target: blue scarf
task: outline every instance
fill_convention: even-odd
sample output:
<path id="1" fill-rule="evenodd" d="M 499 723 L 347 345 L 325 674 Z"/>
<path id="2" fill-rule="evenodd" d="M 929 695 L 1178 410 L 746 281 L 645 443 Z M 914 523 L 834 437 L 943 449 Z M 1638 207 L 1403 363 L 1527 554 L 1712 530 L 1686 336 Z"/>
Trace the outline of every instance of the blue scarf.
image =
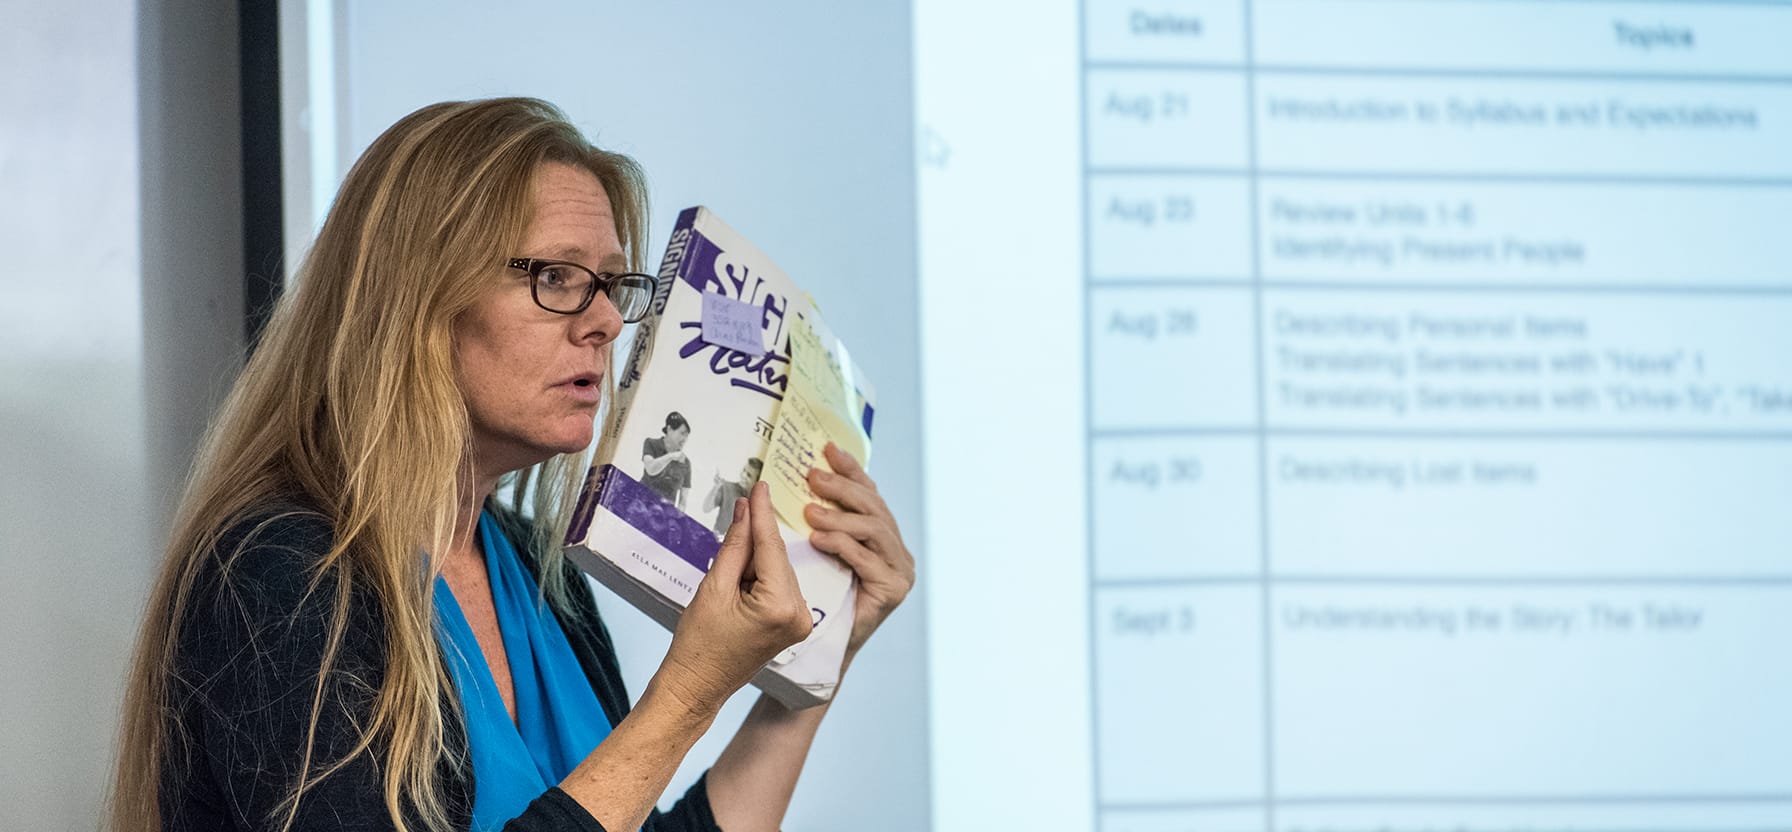
<path id="1" fill-rule="evenodd" d="M 517 715 L 512 723 L 475 636 L 444 578 L 437 576 L 434 595 L 438 636 L 463 709 L 475 782 L 472 831 L 496 830 L 525 810 L 530 802 L 563 780 L 612 730 L 588 680 L 552 611 L 537 604 L 537 587 L 510 542 L 487 513 L 480 514 L 479 530 L 497 618 L 513 681 Z"/>

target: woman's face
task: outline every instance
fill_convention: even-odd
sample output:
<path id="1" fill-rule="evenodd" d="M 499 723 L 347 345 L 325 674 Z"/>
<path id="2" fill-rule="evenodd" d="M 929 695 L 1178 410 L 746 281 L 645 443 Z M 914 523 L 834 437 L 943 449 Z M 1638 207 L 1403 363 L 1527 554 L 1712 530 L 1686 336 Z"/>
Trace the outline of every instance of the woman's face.
<path id="1" fill-rule="evenodd" d="M 471 421 L 476 470 L 480 476 L 494 476 L 533 465 L 555 454 L 580 451 L 591 443 L 605 367 L 605 345 L 617 338 L 623 324 L 617 310 L 600 291 L 584 312 L 568 316 L 543 309 L 533 301 L 527 273 L 507 268 L 495 278 L 493 288 L 455 322 L 454 335 L 458 377 Z M 537 170 L 534 182 L 534 217 L 521 248 L 508 256 L 577 262 L 599 273 L 628 271 L 608 198 L 595 176 L 581 168 L 550 161 Z"/>

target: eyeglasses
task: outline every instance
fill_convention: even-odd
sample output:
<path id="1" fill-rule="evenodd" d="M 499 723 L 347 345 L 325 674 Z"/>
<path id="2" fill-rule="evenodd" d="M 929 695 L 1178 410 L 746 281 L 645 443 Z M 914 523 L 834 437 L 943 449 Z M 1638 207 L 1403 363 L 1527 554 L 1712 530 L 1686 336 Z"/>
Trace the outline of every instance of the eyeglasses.
<path id="1" fill-rule="evenodd" d="M 579 264 L 565 261 L 529 258 L 513 258 L 508 263 L 508 267 L 526 272 L 529 276 L 532 296 L 536 304 L 547 311 L 569 315 L 582 313 L 601 289 L 626 323 L 637 323 L 646 316 L 658 283 L 655 277 L 640 273 L 597 273 Z"/>

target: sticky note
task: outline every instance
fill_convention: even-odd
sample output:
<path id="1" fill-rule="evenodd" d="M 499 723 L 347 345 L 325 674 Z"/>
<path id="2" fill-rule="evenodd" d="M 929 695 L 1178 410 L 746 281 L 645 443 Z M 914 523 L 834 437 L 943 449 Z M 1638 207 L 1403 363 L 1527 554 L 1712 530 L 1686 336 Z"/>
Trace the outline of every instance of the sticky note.
<path id="1" fill-rule="evenodd" d="M 848 404 L 853 398 L 843 370 L 833 353 L 807 320 L 798 319 L 790 329 L 791 375 L 790 386 L 803 388 L 820 406 L 844 415 L 849 413 Z"/>
<path id="2" fill-rule="evenodd" d="M 790 380 L 774 421 L 765 474 L 774 508 L 788 526 L 806 535 L 811 529 L 803 518 L 803 509 L 811 501 L 834 507 L 811 491 L 806 477 L 811 467 L 831 470 L 823 452 L 829 441 L 864 464 L 868 463 L 869 439 L 858 426 L 848 403 L 856 399 L 831 351 L 805 322 L 799 320 L 791 331 L 791 365 Z"/>
<path id="3" fill-rule="evenodd" d="M 802 391 L 789 392 L 780 406 L 769 449 L 765 475 L 774 509 L 787 525 L 805 535 L 811 531 L 803 515 L 804 506 L 812 502 L 836 509 L 835 504 L 813 493 L 808 484 L 807 475 L 811 468 L 832 469 L 825 459 L 824 447 L 830 441 L 857 459 L 864 461 L 867 449 L 855 427 L 821 406 Z"/>
<path id="4" fill-rule="evenodd" d="M 869 383 L 848 352 L 845 344 L 835 337 L 818 314 L 797 322 L 792 331 L 793 371 L 814 382 L 814 388 L 821 391 L 829 406 L 849 421 L 856 422 L 867 441 L 871 433 L 872 411 L 870 400 L 875 395 Z"/>
<path id="5" fill-rule="evenodd" d="M 701 337 L 705 342 L 755 356 L 764 355 L 762 312 L 758 306 L 711 292 L 702 294 Z"/>

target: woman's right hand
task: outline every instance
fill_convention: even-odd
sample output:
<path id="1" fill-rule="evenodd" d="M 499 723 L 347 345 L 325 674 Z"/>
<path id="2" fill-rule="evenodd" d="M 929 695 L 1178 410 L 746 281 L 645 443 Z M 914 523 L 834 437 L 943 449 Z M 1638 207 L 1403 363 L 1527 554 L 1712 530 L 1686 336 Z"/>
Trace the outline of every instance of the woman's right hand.
<path id="1" fill-rule="evenodd" d="M 782 541 L 767 487 L 762 481 L 752 488 L 749 499 L 736 501 L 734 519 L 708 572 L 681 617 L 665 660 L 653 681 L 695 711 L 714 713 L 769 660 L 809 635 L 813 622 Z"/>

